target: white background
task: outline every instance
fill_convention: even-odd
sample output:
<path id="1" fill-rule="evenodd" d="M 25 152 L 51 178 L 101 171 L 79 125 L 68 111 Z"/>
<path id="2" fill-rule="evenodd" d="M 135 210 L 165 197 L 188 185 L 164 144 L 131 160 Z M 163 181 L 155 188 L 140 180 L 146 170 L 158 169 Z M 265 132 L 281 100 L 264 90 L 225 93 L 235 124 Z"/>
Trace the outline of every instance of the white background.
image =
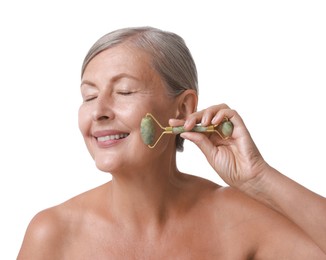
<path id="1" fill-rule="evenodd" d="M 324 176 L 325 172 L 326 121 L 325 117 L 326 55 L 326 5 L 324 1 L 186 1 L 166 0 L 158 2 L 152 1 L 62 1 L 21 1 L 0 2 L 0 121 L 0 208 L 0 259 L 16 259 L 28 222 L 38 211 L 62 202 L 84 191 L 110 180 L 111 176 L 96 169 L 85 147 L 77 126 L 77 113 L 81 100 L 79 91 L 81 62 L 90 47 L 101 35 L 120 27 L 149 25 L 178 33 L 183 37 L 191 50 L 198 67 L 200 91 L 200 109 L 218 103 L 226 103 L 241 114 L 264 158 L 273 166 L 288 176 L 321 195 L 326 196 Z M 185 152 L 179 155 L 179 168 L 183 171 L 202 176 L 223 184 L 210 168 L 197 148 L 186 142 Z"/>

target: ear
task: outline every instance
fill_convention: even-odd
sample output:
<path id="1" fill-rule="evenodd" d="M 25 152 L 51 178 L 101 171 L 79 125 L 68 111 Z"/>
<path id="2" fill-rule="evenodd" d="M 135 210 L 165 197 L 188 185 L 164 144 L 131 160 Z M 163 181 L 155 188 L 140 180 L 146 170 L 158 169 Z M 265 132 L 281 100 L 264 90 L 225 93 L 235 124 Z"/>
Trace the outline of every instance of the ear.
<path id="1" fill-rule="evenodd" d="M 197 110 L 198 98 L 197 92 L 195 90 L 191 89 L 187 89 L 178 96 L 178 107 L 176 119 L 185 119 L 191 114 Z"/>

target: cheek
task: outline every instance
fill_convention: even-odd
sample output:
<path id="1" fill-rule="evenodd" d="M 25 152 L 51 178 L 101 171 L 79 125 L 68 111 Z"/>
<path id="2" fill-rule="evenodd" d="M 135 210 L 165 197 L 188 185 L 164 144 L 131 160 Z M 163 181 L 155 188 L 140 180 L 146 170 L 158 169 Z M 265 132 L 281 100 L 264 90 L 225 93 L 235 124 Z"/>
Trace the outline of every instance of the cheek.
<path id="1" fill-rule="evenodd" d="M 81 106 L 78 112 L 78 125 L 81 133 L 85 142 L 87 148 L 89 152 L 93 159 L 94 159 L 94 155 L 92 150 L 91 139 L 89 138 L 90 136 L 90 127 L 91 123 L 90 122 L 91 118 L 89 113 L 87 111 L 83 106 Z"/>
<path id="2" fill-rule="evenodd" d="M 89 123 L 88 123 L 90 119 L 89 112 L 88 114 L 86 110 L 82 105 L 79 109 L 78 114 L 78 125 L 80 130 L 84 137 L 84 135 L 86 135 L 87 130 Z"/>

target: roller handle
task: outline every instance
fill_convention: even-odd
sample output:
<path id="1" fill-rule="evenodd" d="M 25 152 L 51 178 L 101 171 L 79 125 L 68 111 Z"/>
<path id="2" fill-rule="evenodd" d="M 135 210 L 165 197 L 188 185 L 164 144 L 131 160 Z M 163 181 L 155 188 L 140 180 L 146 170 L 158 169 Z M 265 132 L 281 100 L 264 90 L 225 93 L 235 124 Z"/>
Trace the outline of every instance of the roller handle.
<path id="1" fill-rule="evenodd" d="M 232 135 L 233 129 L 233 125 L 231 121 L 226 120 L 221 123 L 222 124 L 216 125 L 211 125 L 204 127 L 206 126 L 197 125 L 189 131 L 186 131 L 184 127 L 183 126 L 173 127 L 167 127 L 166 130 L 171 132 L 174 134 L 179 134 L 185 132 L 218 132 L 222 138 L 228 138 Z"/>

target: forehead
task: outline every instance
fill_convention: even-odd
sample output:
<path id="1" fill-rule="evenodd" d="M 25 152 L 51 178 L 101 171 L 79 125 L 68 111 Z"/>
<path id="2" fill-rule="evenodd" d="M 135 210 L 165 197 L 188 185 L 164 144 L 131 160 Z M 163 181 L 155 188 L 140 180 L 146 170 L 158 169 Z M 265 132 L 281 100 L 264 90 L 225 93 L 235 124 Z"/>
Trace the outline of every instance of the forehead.
<path id="1" fill-rule="evenodd" d="M 150 57 L 147 53 L 138 49 L 123 45 L 118 45 L 120 46 L 113 47 L 103 51 L 96 55 L 89 63 L 86 67 L 83 75 L 83 79 L 96 80 L 94 79 L 100 80 L 98 79 L 108 80 L 112 78 L 116 75 L 123 74 L 127 74 L 135 77 L 141 80 L 147 81 L 160 78 L 157 72 L 153 68 Z"/>

